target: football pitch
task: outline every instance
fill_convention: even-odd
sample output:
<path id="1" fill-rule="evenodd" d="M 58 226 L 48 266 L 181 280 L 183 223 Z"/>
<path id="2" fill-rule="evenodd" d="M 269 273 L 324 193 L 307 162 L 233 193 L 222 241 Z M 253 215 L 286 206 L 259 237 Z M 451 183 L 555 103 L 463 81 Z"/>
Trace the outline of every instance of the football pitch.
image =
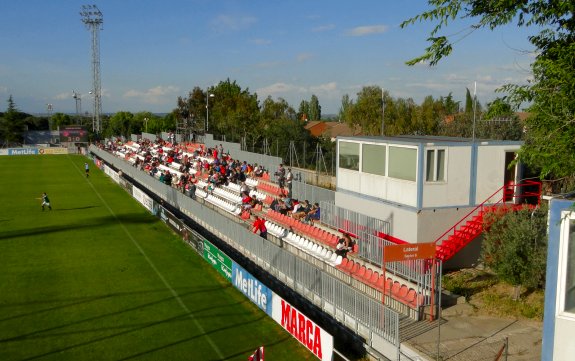
<path id="1" fill-rule="evenodd" d="M 222 277 L 194 251 L 88 160 L 81 155 L 45 155 L 41 156 L 3 156 L 0 161 L 0 360 L 246 360 L 257 347 L 264 345 L 266 360 L 314 360 L 314 356 Z M 40 197 L 44 191 L 48 194 L 53 210 L 42 210 Z M 84 175 L 84 162 L 90 164 L 90 178 Z"/>

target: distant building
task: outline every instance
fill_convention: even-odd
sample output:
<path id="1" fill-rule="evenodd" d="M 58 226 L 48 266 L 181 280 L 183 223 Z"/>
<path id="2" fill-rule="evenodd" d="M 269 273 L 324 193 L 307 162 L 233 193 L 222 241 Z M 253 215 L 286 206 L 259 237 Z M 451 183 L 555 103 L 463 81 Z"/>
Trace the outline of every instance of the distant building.
<path id="1" fill-rule="evenodd" d="M 331 139 L 331 141 L 335 141 L 338 136 L 354 136 L 363 135 L 362 130 L 360 126 L 351 127 L 345 123 L 336 122 L 316 121 L 310 121 L 306 123 L 305 127 L 310 133 L 312 135 L 316 137 L 322 137 Z"/>

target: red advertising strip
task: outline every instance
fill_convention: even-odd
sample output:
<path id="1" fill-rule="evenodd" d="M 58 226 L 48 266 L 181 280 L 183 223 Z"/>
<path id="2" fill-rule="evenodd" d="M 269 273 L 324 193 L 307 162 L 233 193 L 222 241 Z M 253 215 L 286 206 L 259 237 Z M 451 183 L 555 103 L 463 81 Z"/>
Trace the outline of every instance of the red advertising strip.
<path id="1" fill-rule="evenodd" d="M 274 293 L 272 297 L 272 318 L 301 343 L 320 360 L 325 361 L 331 361 L 333 354 L 333 337 L 321 328 L 305 315 L 282 298 Z"/>

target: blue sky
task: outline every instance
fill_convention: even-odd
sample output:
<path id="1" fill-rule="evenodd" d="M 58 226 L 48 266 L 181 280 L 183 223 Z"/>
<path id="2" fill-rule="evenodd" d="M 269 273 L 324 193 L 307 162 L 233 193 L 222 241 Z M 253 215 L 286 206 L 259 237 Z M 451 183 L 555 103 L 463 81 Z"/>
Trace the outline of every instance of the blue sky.
<path id="1" fill-rule="evenodd" d="M 456 21 L 442 33 L 459 39 L 451 56 L 433 68 L 423 65 L 407 67 L 405 61 L 422 54 L 432 23 L 418 23 L 403 30 L 398 27 L 402 21 L 429 8 L 426 1 L 253 0 L 106 0 L 87 2 L 76 0 L 4 0 L 1 7 L 0 38 L 0 110 L 4 110 L 10 93 L 20 110 L 31 113 L 46 113 L 46 104 L 52 104 L 55 112 L 75 113 L 73 90 L 82 95 L 82 111 L 91 111 L 91 35 L 82 22 L 79 13 L 83 4 L 96 4 L 103 14 L 104 22 L 100 37 L 102 112 L 131 111 L 169 112 L 175 107 L 177 97 L 187 95 L 196 85 L 205 88 L 228 78 L 256 93 L 261 101 L 269 95 L 275 99 L 282 97 L 297 110 L 301 100 L 309 100 L 313 93 L 318 97 L 324 114 L 338 112 L 343 94 L 349 94 L 353 100 L 363 86 L 373 85 L 382 86 L 394 97 L 412 98 L 419 104 L 426 95 L 444 96 L 452 92 L 456 100 L 464 100 L 466 87 L 472 91 L 476 81 L 478 99 L 484 104 L 498 96 L 493 90 L 505 83 L 523 83 L 530 77 L 529 66 L 533 58 L 525 29 L 510 26 L 494 31 L 480 30 L 464 36 L 470 22 Z"/>

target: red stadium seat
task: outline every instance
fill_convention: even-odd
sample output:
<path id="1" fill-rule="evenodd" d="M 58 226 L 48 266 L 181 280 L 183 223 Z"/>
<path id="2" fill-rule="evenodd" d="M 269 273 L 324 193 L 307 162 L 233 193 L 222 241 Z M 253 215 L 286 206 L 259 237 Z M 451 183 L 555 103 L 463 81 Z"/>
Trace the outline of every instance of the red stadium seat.
<path id="1" fill-rule="evenodd" d="M 376 287 L 379 289 L 383 291 L 385 282 L 383 275 L 381 275 L 377 280 Z"/>
<path id="2" fill-rule="evenodd" d="M 341 264 L 337 266 L 337 268 L 344 269 L 346 269 L 347 265 L 349 262 L 350 261 L 346 258 L 342 258 L 342 262 Z"/>
<path id="3" fill-rule="evenodd" d="M 407 296 L 409 289 L 406 285 L 402 285 L 396 295 L 396 298 L 403 301 L 403 299 Z M 392 293 L 393 295 L 393 292 Z"/>
<path id="4" fill-rule="evenodd" d="M 373 272 L 371 278 L 369 279 L 369 283 L 373 285 L 376 285 L 380 277 L 378 272 L 376 271 L 377 272 Z"/>
<path id="5" fill-rule="evenodd" d="M 354 277 L 359 278 L 363 278 L 366 272 L 366 270 L 365 266 L 361 266 L 357 271 L 358 272 L 354 272 Z"/>
<path id="6" fill-rule="evenodd" d="M 396 281 L 397 282 L 393 282 L 393 285 L 391 287 L 391 294 L 393 295 L 397 295 L 401 287 L 400 283 Z"/>
<path id="7" fill-rule="evenodd" d="M 373 271 L 370 269 L 366 269 L 366 271 L 364 275 L 363 274 L 363 278 L 365 282 L 369 282 L 369 281 L 371 278 L 373 274 Z"/>

